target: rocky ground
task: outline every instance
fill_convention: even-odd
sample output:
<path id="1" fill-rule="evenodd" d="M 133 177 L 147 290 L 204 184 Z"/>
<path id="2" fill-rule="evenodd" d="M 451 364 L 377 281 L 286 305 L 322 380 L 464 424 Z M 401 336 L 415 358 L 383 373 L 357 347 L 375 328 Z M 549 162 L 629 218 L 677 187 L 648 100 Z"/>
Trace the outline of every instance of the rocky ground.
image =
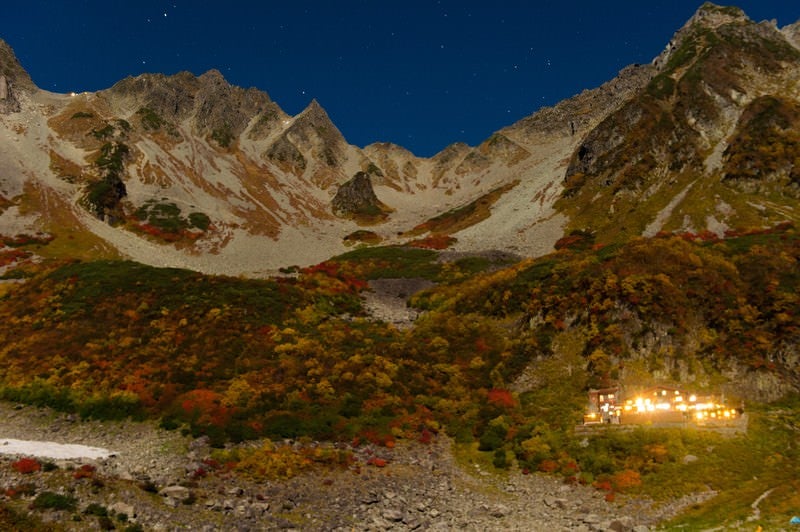
<path id="1" fill-rule="evenodd" d="M 625 499 L 607 503 L 602 492 L 586 486 L 566 484 L 558 478 L 512 471 L 500 474 L 467 460 L 455 461 L 450 440 L 440 436 L 430 444 L 406 443 L 390 449 L 365 445 L 352 449 L 356 459 L 349 467 L 322 469 L 283 481 L 254 482 L 220 469 L 201 477 L 196 474 L 211 451 L 205 440 L 183 436 L 177 431 L 163 431 L 151 423 L 85 421 L 37 407 L 0 404 L 0 437 L 84 444 L 114 450 L 114 456 L 100 460 L 54 460 L 44 470 L 23 474 L 10 466 L 19 456 L 0 457 L 0 499 L 22 513 L 31 512 L 47 522 L 59 523 L 66 530 L 100 530 L 114 526 L 120 530 L 381 530 L 585 530 L 641 531 L 652 529 L 661 520 L 700 499 L 689 498 L 658 507 L 646 501 Z M 32 503 L 39 494 L 47 491 L 76 497 L 77 506 L 69 510 L 35 509 Z M 377 457 L 387 462 L 383 468 L 368 463 Z M 107 511 L 108 518 L 98 517 L 98 507 Z"/>

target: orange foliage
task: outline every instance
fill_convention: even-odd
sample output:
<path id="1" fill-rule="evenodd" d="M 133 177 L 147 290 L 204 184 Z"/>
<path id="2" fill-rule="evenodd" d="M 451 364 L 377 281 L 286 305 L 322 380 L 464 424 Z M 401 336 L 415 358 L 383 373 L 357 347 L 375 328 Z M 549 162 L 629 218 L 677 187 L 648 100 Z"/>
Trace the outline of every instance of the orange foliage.
<path id="1" fill-rule="evenodd" d="M 540 462 L 538 466 L 538 470 L 542 472 L 548 473 L 552 473 L 558 470 L 559 466 L 557 462 L 549 459 L 545 459 Z"/>
<path id="2" fill-rule="evenodd" d="M 623 491 L 629 488 L 636 487 L 641 485 L 641 478 L 639 472 L 634 470 L 626 469 L 613 475 L 610 480 L 611 484 L 616 491 Z"/>
<path id="3" fill-rule="evenodd" d="M 512 408 L 516 405 L 516 401 L 510 391 L 505 389 L 490 389 L 487 395 L 487 399 L 489 403 L 495 406 L 503 408 Z"/>
<path id="4" fill-rule="evenodd" d="M 370 465 L 381 468 L 386 467 L 388 463 L 385 459 L 378 458 L 376 457 L 371 457 L 367 462 L 368 465 Z"/>
<path id="5" fill-rule="evenodd" d="M 200 425 L 208 424 L 219 427 L 225 426 L 234 412 L 234 408 L 223 405 L 223 398 L 221 394 L 207 389 L 195 389 L 183 395 L 180 399 L 180 405 L 185 415 L 194 420 Z"/>

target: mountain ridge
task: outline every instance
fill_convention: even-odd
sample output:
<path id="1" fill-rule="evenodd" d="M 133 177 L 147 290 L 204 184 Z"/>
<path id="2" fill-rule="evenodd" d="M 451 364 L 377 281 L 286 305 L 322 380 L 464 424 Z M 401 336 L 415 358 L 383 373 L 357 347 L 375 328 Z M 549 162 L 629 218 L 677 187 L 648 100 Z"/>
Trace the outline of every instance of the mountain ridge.
<path id="1" fill-rule="evenodd" d="M 625 67 L 614 79 L 539 111 L 494 133 L 476 147 L 455 143 L 430 158 L 420 158 L 401 146 L 377 142 L 361 148 L 349 144 L 316 99 L 294 117 L 287 114 L 263 90 L 231 86 L 220 72 L 132 75 L 97 93 L 58 95 L 37 89 L 4 42 L 0 56 L 7 86 L 1 124 L 10 145 L 24 143 L 26 156 L 0 155 L 0 168 L 8 169 L 0 179 L 0 194 L 16 208 L 25 203 L 24 187 L 53 191 L 80 222 L 71 230 L 139 261 L 221 273 L 267 275 L 290 264 L 312 264 L 350 248 L 348 236 L 362 229 L 365 221 L 336 215 L 331 204 L 339 187 L 361 172 L 368 174 L 378 199 L 391 213 L 369 228 L 383 244 L 403 244 L 403 234 L 446 212 L 462 207 L 495 190 L 519 181 L 513 194 L 505 194 L 491 207 L 491 215 L 457 231 L 450 245 L 454 251 L 479 251 L 496 247 L 515 254 L 537 256 L 550 251 L 557 240 L 572 230 L 591 230 L 604 242 L 667 230 L 712 230 L 718 234 L 738 226 L 772 225 L 790 219 L 794 200 L 772 199 L 772 208 L 717 183 L 719 170 L 735 155 L 725 151 L 744 109 L 752 99 L 782 91 L 781 98 L 797 101 L 799 96 L 789 83 L 798 68 L 797 38 L 800 23 L 779 30 L 773 23 L 753 23 L 741 10 L 706 3 L 694 14 L 650 64 Z M 57 235 L 53 213 L 41 212 L 38 222 L 6 208 L 0 224 Z M 702 190 L 719 197 L 715 214 L 690 191 Z M 86 216 L 87 212 L 111 224 L 102 227 Z M 618 224 L 619 213 L 630 212 L 629 224 Z M 311 246 L 296 246 L 297 239 L 316 243 Z"/>

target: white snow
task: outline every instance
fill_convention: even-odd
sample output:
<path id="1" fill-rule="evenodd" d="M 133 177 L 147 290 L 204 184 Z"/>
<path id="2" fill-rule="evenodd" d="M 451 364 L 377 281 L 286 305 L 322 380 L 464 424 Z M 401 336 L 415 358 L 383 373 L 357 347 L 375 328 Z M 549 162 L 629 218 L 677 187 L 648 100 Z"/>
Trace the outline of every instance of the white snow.
<path id="1" fill-rule="evenodd" d="M 0 454 L 5 454 L 52 458 L 55 459 L 73 459 L 80 458 L 97 459 L 106 458 L 116 453 L 104 448 L 93 447 L 77 444 L 63 444 L 46 441 L 23 440 L 13 439 L 0 439 Z"/>

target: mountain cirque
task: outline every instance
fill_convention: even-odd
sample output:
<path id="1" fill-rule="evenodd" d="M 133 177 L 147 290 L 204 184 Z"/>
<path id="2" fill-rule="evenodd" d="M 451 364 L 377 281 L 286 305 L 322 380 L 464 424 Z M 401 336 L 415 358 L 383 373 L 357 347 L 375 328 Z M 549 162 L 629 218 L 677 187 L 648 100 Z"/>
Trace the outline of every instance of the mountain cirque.
<path id="1" fill-rule="evenodd" d="M 283 266 L 312 264 L 347 250 L 347 236 L 367 228 L 384 244 L 404 243 L 410 230 L 439 215 L 461 207 L 498 188 L 518 183 L 491 205 L 491 215 L 455 231 L 451 247 L 457 251 L 501 250 L 527 256 L 546 254 L 566 231 L 589 228 L 603 241 L 667 230 L 722 232 L 739 226 L 763 226 L 796 219 L 796 186 L 775 185 L 792 172 L 794 151 L 768 176 L 755 180 L 729 179 L 733 140 L 746 125 L 743 121 L 762 98 L 773 97 L 789 108 L 799 104 L 798 24 L 780 29 L 767 22 L 755 24 L 737 9 L 706 5 L 679 31 L 652 64 L 629 66 L 610 82 L 540 111 L 498 132 L 475 148 L 455 143 L 430 159 L 420 158 L 398 146 L 379 142 L 363 148 L 349 145 L 316 100 L 297 116 L 289 116 L 262 91 L 230 86 L 219 72 L 139 75 L 97 93 L 54 94 L 36 88 L 7 45 L 0 42 L 0 232 L 5 233 L 44 233 L 73 242 L 66 248 L 83 257 L 123 256 L 152 265 L 184 267 L 209 273 L 268 275 Z M 364 218 L 347 214 L 332 204 L 339 187 L 361 172 L 370 178 L 382 216 Z M 780 197 L 763 199 L 765 186 Z"/>
<path id="2" fill-rule="evenodd" d="M 5 398 L 113 420 L 132 414 L 151 421 L 89 421 L 31 406 L 0 404 L 0 428 L 5 437 L 84 443 L 116 450 L 118 456 L 94 463 L 38 463 L 2 458 L 0 525 L 12 506 L 24 513 L 48 490 L 73 490 L 82 513 L 35 512 L 46 521 L 103 525 L 91 511 L 111 511 L 158 530 L 183 522 L 189 528 L 520 529 L 628 530 L 656 524 L 689 507 L 731 527 L 787 515 L 797 503 L 797 400 L 772 407 L 765 402 L 797 394 L 798 380 L 797 218 L 800 188 L 800 23 L 780 29 L 770 22 L 754 23 L 739 10 L 705 3 L 650 64 L 625 67 L 615 79 L 505 127 L 474 147 L 456 143 L 427 159 L 388 143 L 350 146 L 316 100 L 296 116 L 287 115 L 265 92 L 231 86 L 219 72 L 140 75 L 95 93 L 57 94 L 38 89 L 5 43 L 0 41 L 0 285 L 2 388 Z M 674 428 L 574 434 L 590 387 L 618 378 L 623 385 L 663 382 L 699 389 L 728 389 L 747 400 L 752 423 L 742 438 Z M 282 482 L 269 478 L 261 461 L 297 465 L 311 456 L 326 464 Z M 641 484 L 656 487 L 662 504 L 654 505 L 624 490 Z M 36 268 L 12 270 L 18 258 L 56 259 Z M 278 450 L 258 447 L 258 437 L 279 440 Z M 295 275 L 258 280 L 280 271 Z"/>

